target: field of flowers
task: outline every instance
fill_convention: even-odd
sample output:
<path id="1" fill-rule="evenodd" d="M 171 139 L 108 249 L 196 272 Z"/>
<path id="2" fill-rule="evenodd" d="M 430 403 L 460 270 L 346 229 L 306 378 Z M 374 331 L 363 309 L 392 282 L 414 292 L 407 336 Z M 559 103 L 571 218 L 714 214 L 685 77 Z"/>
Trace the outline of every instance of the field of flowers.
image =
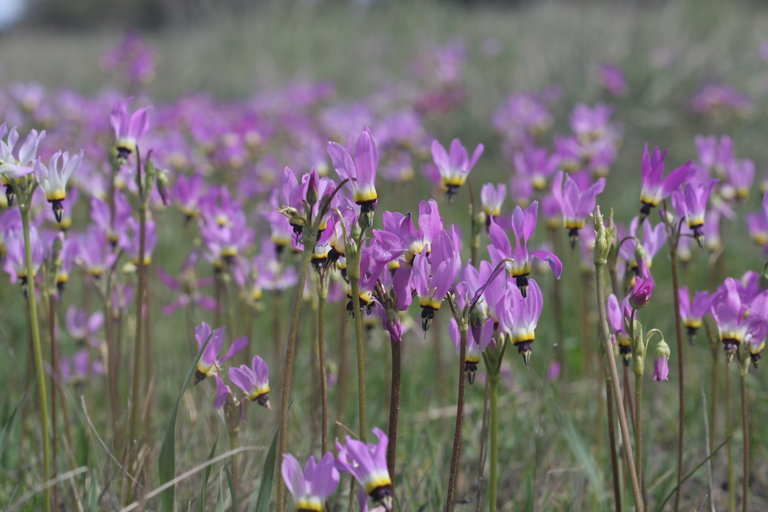
<path id="1" fill-rule="evenodd" d="M 768 448 L 762 436 L 768 412 L 761 356 L 768 333 L 768 178 L 761 164 L 768 159 L 768 11 L 749 4 L 699 1 L 628 7 L 545 2 L 524 8 L 467 10 L 419 2 L 411 6 L 271 5 L 240 18 L 213 12 L 209 24 L 145 35 L 13 32 L 0 44 L 0 335 L 6 363 L 0 377 L 0 505 L 5 510 L 467 511 L 546 510 L 767 510 Z"/>

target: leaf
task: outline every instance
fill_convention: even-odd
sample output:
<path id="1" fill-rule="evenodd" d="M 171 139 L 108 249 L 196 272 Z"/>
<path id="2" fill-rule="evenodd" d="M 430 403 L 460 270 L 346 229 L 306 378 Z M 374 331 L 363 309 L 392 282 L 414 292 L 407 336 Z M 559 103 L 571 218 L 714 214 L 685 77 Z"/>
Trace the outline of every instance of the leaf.
<path id="1" fill-rule="evenodd" d="M 229 468 L 225 468 L 225 473 L 227 478 L 228 486 L 230 491 L 231 503 L 231 511 L 237 511 L 238 507 L 237 496 L 235 487 L 231 472 L 230 472 Z"/>
<path id="2" fill-rule="evenodd" d="M 200 492 L 199 504 L 198 508 L 199 512 L 204 512 L 205 506 L 205 497 L 206 489 L 208 481 L 212 467 L 212 465 L 206 468 L 204 474 Z M 207 460 L 211 460 L 214 457 L 217 446 L 218 440 L 218 436 L 217 436 L 210 451 L 209 455 Z"/>
<path id="3" fill-rule="evenodd" d="M 175 466 L 175 431 L 177 418 L 182 398 L 191 381 L 198 363 L 211 338 L 210 335 L 198 352 L 185 377 L 174 408 L 170 417 L 161 448 L 158 463 L 160 481 L 164 483 L 175 478 L 176 467 Z M 162 493 L 161 498 L 161 509 L 166 512 L 174 512 L 175 485 Z"/>
<path id="4" fill-rule="evenodd" d="M 9 433 L 14 424 L 16 416 L 26 398 L 26 391 L 15 406 L 8 417 L 5 418 L 4 423 L 0 432 L 0 459 L 4 456 Z"/>
<path id="5" fill-rule="evenodd" d="M 269 508 L 276 466 L 277 452 L 277 443 L 279 431 L 276 431 L 264 462 L 258 496 L 255 506 L 251 510 L 251 512 L 269 512 Z"/>

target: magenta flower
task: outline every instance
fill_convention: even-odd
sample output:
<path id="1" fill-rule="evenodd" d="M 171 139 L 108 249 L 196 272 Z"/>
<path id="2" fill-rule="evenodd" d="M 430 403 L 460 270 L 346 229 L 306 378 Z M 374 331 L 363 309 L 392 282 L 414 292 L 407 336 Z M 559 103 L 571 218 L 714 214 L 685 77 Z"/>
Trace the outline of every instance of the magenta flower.
<path id="1" fill-rule="evenodd" d="M 529 281 L 528 297 L 524 298 L 520 290 L 516 287 L 509 287 L 507 293 L 503 296 L 502 301 L 496 309 L 499 316 L 500 328 L 509 335 L 511 342 L 515 345 L 522 356 L 526 365 L 529 365 L 532 352 L 531 346 L 535 339 L 535 330 L 543 308 L 543 296 L 540 288 L 534 279 Z"/>
<path id="2" fill-rule="evenodd" d="M 268 395 L 270 390 L 268 377 L 269 375 L 269 365 L 259 356 L 257 355 L 252 358 L 252 363 L 250 368 L 246 365 L 229 368 L 228 372 L 230 380 L 239 387 L 250 401 L 255 401 L 267 409 L 271 409 Z"/>
<path id="3" fill-rule="evenodd" d="M 157 278 L 171 290 L 178 293 L 178 298 L 171 303 L 163 307 L 162 311 L 163 315 L 171 315 L 177 310 L 193 303 L 199 307 L 207 311 L 214 311 L 216 306 L 216 302 L 214 298 L 208 295 L 202 294 L 198 291 L 202 287 L 213 285 L 213 278 L 203 278 L 197 279 L 194 274 L 194 264 L 198 258 L 194 257 L 187 260 L 191 260 L 191 265 L 185 262 L 180 271 L 181 277 L 178 279 L 171 276 L 162 268 L 157 268 Z"/>
<path id="4" fill-rule="evenodd" d="M 208 342 L 198 362 L 195 376 L 197 382 L 211 376 L 218 375 L 221 369 L 220 365 L 242 350 L 248 343 L 248 337 L 238 338 L 233 342 L 223 358 L 218 359 L 219 354 L 225 342 L 225 326 L 214 330 L 205 322 L 203 322 L 195 328 L 195 335 L 199 350 Z"/>
<path id="5" fill-rule="evenodd" d="M 481 207 L 487 218 L 486 226 L 490 223 L 491 217 L 498 217 L 501 213 L 502 205 L 506 196 L 506 185 L 502 184 L 495 185 L 490 183 L 485 183 L 481 189 Z"/>
<path id="6" fill-rule="evenodd" d="M 556 154 L 549 155 L 545 148 L 541 148 L 531 144 L 527 144 L 520 150 L 515 152 L 512 158 L 516 172 L 515 176 L 519 177 L 530 183 L 534 190 L 544 190 L 551 175 L 554 174 L 559 167 L 560 156 Z"/>
<path id="7" fill-rule="evenodd" d="M 682 286 L 679 291 L 680 314 L 687 329 L 688 334 L 691 341 L 702 324 L 703 317 L 709 312 L 714 296 L 705 291 L 696 292 L 692 302 L 690 298 L 689 291 L 687 286 Z"/>
<path id="8" fill-rule="evenodd" d="M 391 488 L 392 482 L 388 471 L 386 456 L 388 441 L 387 435 L 378 428 L 374 428 L 373 433 L 378 439 L 378 444 L 367 444 L 361 441 L 355 440 L 347 436 L 345 446 L 336 441 L 337 455 L 336 466 L 339 471 L 353 475 L 369 496 L 389 510 L 392 504 L 392 493 Z"/>
<path id="9" fill-rule="evenodd" d="M 200 213 L 200 202 L 206 191 L 204 188 L 205 183 L 203 177 L 199 174 L 195 174 L 190 176 L 183 175 L 179 175 L 173 187 L 172 195 L 176 203 L 178 208 L 185 217 L 186 222 L 193 219 Z"/>
<path id="10" fill-rule="evenodd" d="M 673 171 L 665 178 L 664 173 L 664 161 L 667 154 L 667 150 L 662 154 L 660 148 L 655 147 L 652 154 L 648 154 L 648 147 L 646 143 L 642 157 L 642 185 L 640 199 L 642 204 L 641 215 L 647 216 L 652 208 L 658 205 L 662 199 L 666 198 L 684 182 L 692 177 L 696 172 L 690 161 Z"/>
<path id="11" fill-rule="evenodd" d="M 746 216 L 746 222 L 751 238 L 759 245 L 764 248 L 768 247 L 768 193 L 763 195 L 762 206 L 762 210 L 755 213 L 748 213 Z"/>
<path id="12" fill-rule="evenodd" d="M 537 226 L 538 201 L 535 201 L 525 210 L 516 205 L 511 220 L 511 226 L 515 244 L 514 251 L 504 230 L 492 219 L 489 230 L 492 245 L 487 246 L 492 265 L 496 265 L 505 258 L 510 258 L 514 260 L 506 265 L 509 270 L 511 276 L 515 278 L 516 284 L 525 298 L 528 278 L 532 270 L 533 259 L 545 261 L 549 264 L 556 278 L 560 278 L 562 271 L 562 264 L 558 257 L 552 252 L 543 250 L 533 251 L 529 253 L 527 245 Z"/>
<path id="13" fill-rule="evenodd" d="M 484 151 L 484 144 L 478 144 L 470 158 L 466 149 L 458 139 L 453 139 L 450 146 L 450 153 L 446 152 L 445 148 L 437 140 L 433 140 L 431 148 L 433 160 L 437 166 L 441 176 L 442 184 L 446 189 L 449 198 L 455 196 L 458 190 L 466 181 L 468 175 Z"/>
<path id="14" fill-rule="evenodd" d="M 695 141 L 697 149 L 699 162 L 704 169 L 713 172 L 716 176 L 725 177 L 726 170 L 733 160 L 732 140 L 729 136 L 725 136 L 718 137 L 714 135 L 708 136 L 696 136 Z"/>
<path id="15" fill-rule="evenodd" d="M 475 375 L 483 353 L 493 340 L 494 326 L 494 319 L 488 318 L 477 328 L 470 328 L 467 332 L 467 338 L 465 362 L 465 371 L 469 383 L 473 384 L 475 379 Z M 454 345 L 457 355 L 459 352 L 461 339 L 458 324 L 454 318 L 451 318 L 449 324 L 449 335 Z"/>
<path id="16" fill-rule="evenodd" d="M 71 305 L 66 312 L 66 326 L 69 333 L 75 340 L 87 342 L 93 345 L 93 340 L 101 330 L 104 322 L 104 315 L 100 312 L 96 312 L 90 315 L 85 311 Z"/>
<path id="17" fill-rule="evenodd" d="M 621 307 L 617 298 L 614 294 L 610 294 L 606 306 L 608 320 L 615 339 L 619 347 L 619 354 L 622 356 L 625 366 L 628 366 L 631 359 L 631 341 L 626 328 L 626 322 L 631 316 L 631 310 L 627 298 L 623 299 Z"/>
<path id="18" fill-rule="evenodd" d="M 459 250 L 460 246 L 457 233 L 453 229 L 450 235 L 444 230 L 432 244 L 430 255 L 421 254 L 414 258 L 411 282 L 419 297 L 419 303 L 422 309 L 422 327 L 426 331 L 429 327 L 434 317 L 435 312 L 439 310 L 446 295 L 456 278 L 460 270 L 461 262 Z"/>
<path id="19" fill-rule="evenodd" d="M 563 216 L 563 224 L 569 231 L 569 236 L 571 240 L 571 247 L 574 248 L 579 229 L 584 226 L 586 217 L 594 210 L 596 203 L 596 197 L 605 189 L 605 178 L 600 178 L 590 185 L 580 185 L 570 176 L 566 176 L 562 170 L 556 174 L 553 184 L 552 194 L 559 205 Z"/>
<path id="20" fill-rule="evenodd" d="M 16 128 L 12 128 L 8 133 L 5 140 L 0 140 L 0 176 L 2 176 L 3 184 L 9 186 L 9 179 L 15 179 L 33 172 L 35 163 L 37 156 L 38 147 L 46 135 L 46 131 L 31 130 L 22 144 L 18 145 L 19 136 Z M 5 135 L 7 129 L 4 124 L 0 126 L 0 137 Z"/>
<path id="21" fill-rule="evenodd" d="M 375 181 L 379 157 L 376 143 L 370 131 L 366 128 L 361 134 L 353 148 L 351 143 L 348 145 L 351 151 L 334 142 L 329 142 L 327 150 L 335 169 L 341 180 L 349 179 L 353 192 L 354 202 L 361 206 L 361 215 L 375 209 L 377 198 L 377 192 L 375 186 Z"/>
<path id="22" fill-rule="evenodd" d="M 717 324 L 720 337 L 729 360 L 731 359 L 744 339 L 747 331 L 747 324 L 745 320 L 745 314 L 748 308 L 742 301 L 737 281 L 728 277 L 711 299 L 711 313 Z"/>
<path id="23" fill-rule="evenodd" d="M 629 300 L 630 305 L 635 309 L 640 309 L 646 305 L 651 298 L 655 285 L 653 277 L 650 273 L 647 268 L 640 267 L 640 274 L 636 276 L 633 288 L 630 293 Z"/>
<path id="24" fill-rule="evenodd" d="M 113 130 L 116 142 L 115 147 L 118 154 L 118 158 L 124 161 L 136 150 L 139 139 L 149 130 L 149 107 L 142 108 L 132 113 L 129 113 L 128 106 L 130 99 L 116 103 L 110 116 L 110 123 Z"/>
<path id="25" fill-rule="evenodd" d="M 281 474 L 289 491 L 293 497 L 298 511 L 323 511 L 327 500 L 337 489 L 340 478 L 339 472 L 336 468 L 333 455 L 328 451 L 318 463 L 314 456 L 310 456 L 303 470 L 298 461 L 290 454 L 283 454 L 283 460 L 281 468 Z"/>
<path id="26" fill-rule="evenodd" d="M 618 66 L 610 64 L 605 64 L 600 67 L 599 74 L 599 78 L 602 86 L 612 95 L 617 97 L 625 95 L 628 88 L 627 83 L 622 70 Z"/>
<path id="27" fill-rule="evenodd" d="M 669 370 L 668 363 L 671 352 L 669 347 L 663 339 L 656 345 L 656 356 L 654 362 L 654 370 L 653 381 L 668 381 Z"/>
<path id="28" fill-rule="evenodd" d="M 693 235 L 699 243 L 703 234 L 702 229 L 704 225 L 707 202 L 714 186 L 719 180 L 714 179 L 706 182 L 693 184 L 689 182 L 685 184 L 683 191 L 679 191 L 673 192 L 672 199 L 676 209 L 680 215 L 685 217 L 688 227 L 693 231 Z"/>

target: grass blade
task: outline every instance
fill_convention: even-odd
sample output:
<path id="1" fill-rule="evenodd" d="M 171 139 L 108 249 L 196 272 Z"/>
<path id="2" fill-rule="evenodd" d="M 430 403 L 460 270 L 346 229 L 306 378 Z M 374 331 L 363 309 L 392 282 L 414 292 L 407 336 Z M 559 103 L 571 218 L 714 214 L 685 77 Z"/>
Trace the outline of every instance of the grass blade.
<path id="1" fill-rule="evenodd" d="M 2 459 L 5 453 L 6 446 L 9 433 L 14 424 L 14 422 L 18 412 L 25 401 L 27 394 L 26 396 L 26 391 L 5 420 L 0 433 L 0 459 Z"/>
<path id="2" fill-rule="evenodd" d="M 213 466 L 208 466 L 205 470 L 201 487 L 199 500 L 199 504 L 198 508 L 199 512 L 204 512 L 205 508 L 205 497 L 207 485 L 211 470 Z M 208 457 L 208 461 L 214 458 L 217 446 L 218 440 L 218 435 L 214 442 Z"/>
<path id="3" fill-rule="evenodd" d="M 165 482 L 171 481 L 175 476 L 175 431 L 177 418 L 182 398 L 191 381 L 202 354 L 210 340 L 210 335 L 198 352 L 193 362 L 190 366 L 185 377 L 174 408 L 171 414 L 160 451 L 158 465 L 160 481 Z M 161 498 L 161 509 L 166 512 L 173 512 L 174 508 L 175 492 L 175 485 L 162 493 Z"/>
<path id="4" fill-rule="evenodd" d="M 275 433 L 264 463 L 258 497 L 256 501 L 255 507 L 251 509 L 251 512 L 269 512 L 269 507 L 275 474 L 275 470 L 277 462 L 277 450 L 278 430 Z"/>

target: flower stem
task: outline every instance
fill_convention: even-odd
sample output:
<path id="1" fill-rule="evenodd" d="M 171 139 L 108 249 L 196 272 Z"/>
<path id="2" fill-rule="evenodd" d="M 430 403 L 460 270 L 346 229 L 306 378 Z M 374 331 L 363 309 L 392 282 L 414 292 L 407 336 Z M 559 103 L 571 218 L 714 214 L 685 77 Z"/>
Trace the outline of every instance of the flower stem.
<path id="1" fill-rule="evenodd" d="M 338 357 L 338 383 L 336 387 L 337 391 L 337 417 L 344 422 L 346 408 L 346 404 L 348 373 L 348 349 L 347 314 L 346 307 L 343 301 L 340 310 L 339 340 Z M 337 426 L 336 432 L 338 436 L 340 431 Z"/>
<path id="2" fill-rule="evenodd" d="M 630 443 L 629 429 L 626 414 L 624 407 L 622 391 L 619 382 L 619 377 L 613 352 L 605 310 L 605 288 L 603 272 L 604 265 L 596 263 L 596 285 L 597 305 L 601 332 L 604 349 L 604 356 L 609 373 L 609 378 L 612 388 L 618 414 L 621 433 L 623 439 L 622 446 L 632 485 L 637 512 L 643 512 L 644 506 L 636 467 Z"/>
<path id="3" fill-rule="evenodd" d="M 480 512 L 482 501 L 484 477 L 484 472 L 489 422 L 489 379 L 486 379 L 483 394 L 483 403 L 480 442 L 478 461 L 477 494 L 476 507 L 476 512 Z"/>
<path id="4" fill-rule="evenodd" d="M 42 439 L 43 443 L 44 481 L 48 481 L 52 479 L 51 466 L 51 447 L 49 433 L 48 404 L 46 381 L 43 365 L 43 360 L 39 329 L 35 291 L 35 283 L 30 236 L 29 210 L 27 204 L 26 208 L 20 208 L 21 212 L 22 226 L 25 249 L 25 269 L 27 281 L 27 297 L 28 311 L 32 337 L 33 353 L 36 372 L 40 407 Z M 51 487 L 46 487 L 44 494 L 44 511 L 51 512 Z"/>
<path id="5" fill-rule="evenodd" d="M 288 418 L 288 410 L 290 403 L 294 365 L 301 311 L 303 292 L 308 273 L 316 238 L 316 230 L 310 230 L 304 236 L 304 248 L 300 271 L 293 298 L 291 320 L 289 327 L 288 340 L 283 367 L 283 374 L 281 398 L 278 460 L 281 460 L 283 454 L 287 452 Z M 277 512 L 285 512 L 285 487 L 280 477 L 277 478 Z"/>
<path id="6" fill-rule="evenodd" d="M 360 264 L 360 256 L 358 251 L 353 256 L 348 259 L 348 274 L 351 287 L 353 311 L 356 335 L 357 359 L 358 395 L 359 437 L 362 442 L 366 442 L 367 424 L 366 411 L 365 336 L 363 321 L 363 313 L 361 309 L 359 290 Z"/>
<path id="7" fill-rule="evenodd" d="M 458 377 L 458 387 L 455 426 L 447 495 L 445 508 L 445 512 L 452 512 L 455 498 L 455 491 L 461 452 L 461 440 L 463 424 L 464 395 L 465 385 L 465 373 L 467 342 L 468 323 L 464 320 L 459 323 L 460 341 L 460 347 Z"/>
<path id="8" fill-rule="evenodd" d="M 674 307 L 677 348 L 677 366 L 679 378 L 678 383 L 678 432 L 677 455 L 677 485 L 675 493 L 675 503 L 674 508 L 675 512 L 679 510 L 683 479 L 684 428 L 685 416 L 684 385 L 684 364 L 682 323 L 680 311 L 679 294 L 679 283 L 677 253 L 677 239 L 670 241 L 670 257 L 672 269 Z M 679 228 L 677 235 L 679 239 Z"/>
<path id="9" fill-rule="evenodd" d="M 56 319 L 55 296 L 50 290 L 47 294 L 48 298 L 48 309 L 50 342 L 51 372 L 51 416 L 52 438 L 52 467 L 53 472 L 52 476 L 55 477 L 57 472 L 57 433 L 58 429 L 57 424 L 57 391 L 58 369 L 56 330 Z M 52 509 L 58 510 L 58 489 L 54 486 L 52 500 Z"/>
<path id="10" fill-rule="evenodd" d="M 489 494 L 488 502 L 489 512 L 495 512 L 496 508 L 498 491 L 498 441 L 499 429 L 498 406 L 498 394 L 499 374 L 495 375 L 489 375 L 488 381 L 489 385 L 490 421 L 490 471 Z"/>
<path id="11" fill-rule="evenodd" d="M 318 293 L 318 328 L 317 337 L 320 374 L 319 378 L 320 382 L 321 402 L 321 453 L 325 454 L 327 450 L 328 438 L 328 401 L 327 378 L 325 339 L 324 333 L 325 329 L 325 308 L 327 296 L 327 280 L 325 276 L 321 276 L 319 280 Z"/>
<path id="12" fill-rule="evenodd" d="M 749 407 L 747 391 L 747 380 L 749 360 L 748 355 L 745 364 L 740 373 L 740 385 L 741 407 L 743 442 L 743 451 L 742 462 L 743 466 L 742 485 L 742 508 L 743 512 L 748 512 L 749 481 L 750 475 L 750 453 L 749 422 Z"/>
<path id="13" fill-rule="evenodd" d="M 729 512 L 735 512 L 736 508 L 736 481 L 733 450 L 733 443 L 731 437 L 728 438 L 727 463 L 728 485 L 728 508 Z M 726 423 L 725 430 L 730 434 L 733 430 L 733 416 L 732 399 L 730 390 L 731 384 L 731 378 L 729 374 L 729 367 L 727 358 L 723 358 L 725 366 L 725 387 L 724 391 L 726 414 Z"/>
<path id="14" fill-rule="evenodd" d="M 617 455 L 617 450 L 615 426 L 614 411 L 614 399 L 610 379 L 607 372 L 605 372 L 605 385 L 607 418 L 608 422 L 609 446 L 615 507 L 615 512 L 621 512 L 622 508 L 621 489 L 620 472 L 619 463 Z"/>
<path id="15" fill-rule="evenodd" d="M 635 433 L 636 459 L 639 484 L 644 497 L 645 495 L 645 487 L 643 456 L 644 453 L 643 448 L 642 413 L 643 374 L 635 372 Z"/>
<path id="16" fill-rule="evenodd" d="M 390 400 L 388 434 L 389 442 L 387 450 L 387 463 L 388 469 L 392 483 L 392 491 L 394 496 L 396 480 L 396 464 L 397 442 L 398 426 L 400 402 L 401 362 L 401 352 L 402 348 L 400 343 L 390 340 L 392 364 L 391 367 Z"/>

